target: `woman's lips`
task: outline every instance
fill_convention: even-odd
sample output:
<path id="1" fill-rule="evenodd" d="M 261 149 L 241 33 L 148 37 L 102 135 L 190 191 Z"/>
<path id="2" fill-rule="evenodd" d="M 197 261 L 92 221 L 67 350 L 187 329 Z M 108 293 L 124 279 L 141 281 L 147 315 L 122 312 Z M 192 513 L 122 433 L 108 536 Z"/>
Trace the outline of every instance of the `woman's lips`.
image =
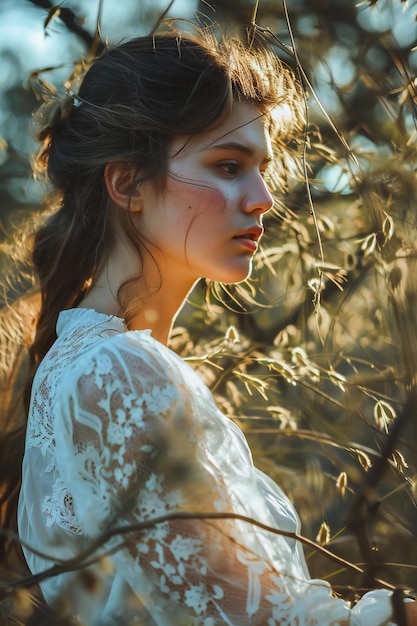
<path id="1" fill-rule="evenodd" d="M 257 250 L 258 246 L 258 241 L 263 233 L 263 228 L 259 226 L 255 226 L 250 228 L 243 231 L 233 238 L 235 240 L 243 246 L 252 251 Z"/>
<path id="2" fill-rule="evenodd" d="M 247 235 L 242 235 L 240 236 L 234 237 L 233 239 L 243 246 L 252 251 L 256 251 L 258 247 L 258 244 L 256 240 L 252 239 Z"/>

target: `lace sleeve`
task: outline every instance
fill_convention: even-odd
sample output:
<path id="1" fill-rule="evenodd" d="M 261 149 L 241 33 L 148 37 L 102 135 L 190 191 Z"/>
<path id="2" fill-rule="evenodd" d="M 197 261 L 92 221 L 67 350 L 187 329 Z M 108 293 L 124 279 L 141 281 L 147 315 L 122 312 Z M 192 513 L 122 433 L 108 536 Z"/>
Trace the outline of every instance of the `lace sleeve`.
<path id="1" fill-rule="evenodd" d="M 267 524 L 275 523 L 264 494 L 257 488 L 257 476 L 244 442 L 217 409 L 209 393 L 194 373 L 183 368 L 168 350 L 142 333 L 124 333 L 96 348 L 67 372 L 53 412 L 58 471 L 71 496 L 77 523 L 86 537 L 96 538 L 113 524 L 120 525 L 146 521 L 172 513 L 236 512 L 254 517 Z M 318 624 L 322 626 L 351 625 L 383 626 L 389 624 L 391 609 L 388 595 L 384 592 L 366 597 L 352 610 L 347 602 L 332 597 L 329 585 L 322 581 L 308 580 L 295 548 L 281 536 L 273 535 L 245 522 L 228 520 L 177 520 L 158 524 L 147 530 L 116 537 L 102 548 L 111 554 L 112 567 L 149 619 L 145 624 L 212 626 L 228 624 L 237 625 L 297 626 Z M 128 601 L 120 596 L 112 610 L 124 614 Z"/>

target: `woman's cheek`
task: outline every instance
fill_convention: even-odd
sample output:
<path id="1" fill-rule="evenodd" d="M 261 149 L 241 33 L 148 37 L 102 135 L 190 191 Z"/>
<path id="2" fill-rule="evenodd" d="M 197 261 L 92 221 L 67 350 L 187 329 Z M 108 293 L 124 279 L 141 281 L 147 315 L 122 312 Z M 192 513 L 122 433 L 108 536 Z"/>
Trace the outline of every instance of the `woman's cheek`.
<path id="1" fill-rule="evenodd" d="M 225 207 L 227 200 L 223 191 L 219 186 L 211 182 L 197 181 L 187 182 L 176 180 L 171 180 L 169 186 L 169 191 L 178 201 L 181 197 L 181 203 L 186 209 L 200 212 L 206 209 L 215 210 L 221 210 Z"/>

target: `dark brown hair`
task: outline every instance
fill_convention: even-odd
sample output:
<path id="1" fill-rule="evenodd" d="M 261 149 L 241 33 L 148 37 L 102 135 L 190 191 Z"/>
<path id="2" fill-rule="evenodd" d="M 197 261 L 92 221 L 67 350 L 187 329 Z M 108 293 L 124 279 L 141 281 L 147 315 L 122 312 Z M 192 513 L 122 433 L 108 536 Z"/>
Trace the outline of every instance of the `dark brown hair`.
<path id="1" fill-rule="evenodd" d="M 34 371 L 56 338 L 55 326 L 60 311 L 75 306 L 80 302 L 113 244 L 115 212 L 108 195 L 104 179 L 105 165 L 114 160 L 136 172 L 131 190 L 141 181 L 151 181 L 162 190 L 166 181 L 168 146 L 176 137 L 195 135 L 221 124 L 236 101 L 248 101 L 256 104 L 262 115 L 277 107 L 281 115 L 270 117 L 271 133 L 281 138 L 299 135 L 303 125 L 304 106 L 300 88 L 291 70 L 280 61 L 258 33 L 252 30 L 242 38 L 221 36 L 212 29 L 187 28 L 187 33 L 177 29 L 170 24 L 161 33 L 137 38 L 107 49 L 85 72 L 78 93 L 52 99 L 41 107 L 37 115 L 37 131 L 41 147 L 35 163 L 36 172 L 46 177 L 52 189 L 46 209 L 49 216 L 33 237 L 32 260 L 41 299 L 39 313 L 31 314 L 37 328 L 29 350 L 29 372 L 25 395 L 27 405 Z M 0 450 L 1 485 L 0 520 L 7 527 L 15 514 L 18 491 L 17 478 L 9 472 L 11 465 L 20 466 L 24 437 L 24 426 L 10 433 L 0 433 L 0 446 L 13 444 L 14 463 Z M 140 256 L 145 244 L 129 219 L 129 211 L 117 217 Z M 5 541 L 0 536 L 0 554 L 5 552 Z M 127 320 L 130 312 L 122 308 Z"/>
<path id="2" fill-rule="evenodd" d="M 104 255 L 113 245 L 112 213 L 104 180 L 104 166 L 111 161 L 121 161 L 136 169 L 137 174 L 133 186 L 146 179 L 163 186 L 167 170 L 167 147 L 175 137 L 199 134 L 220 122 L 229 112 L 234 101 L 244 100 L 255 103 L 263 114 L 278 105 L 285 105 L 286 114 L 282 115 L 280 133 L 299 130 L 302 117 L 300 92 L 291 72 L 258 37 L 250 36 L 249 42 L 244 43 L 236 37 L 216 38 L 211 30 L 198 30 L 193 35 L 171 30 L 162 34 L 140 37 L 108 50 L 87 71 L 78 94 L 69 110 L 40 130 L 39 137 L 43 142 L 37 161 L 37 167 L 45 170 L 58 196 L 59 208 L 36 234 L 33 252 L 33 261 L 39 278 L 42 301 L 35 340 L 30 351 L 34 365 L 40 361 L 55 339 L 55 324 L 59 312 L 80 302 Z M 137 237 L 132 224 L 125 224 L 126 233 L 137 244 Z M 41 110 L 41 121 L 46 112 Z"/>

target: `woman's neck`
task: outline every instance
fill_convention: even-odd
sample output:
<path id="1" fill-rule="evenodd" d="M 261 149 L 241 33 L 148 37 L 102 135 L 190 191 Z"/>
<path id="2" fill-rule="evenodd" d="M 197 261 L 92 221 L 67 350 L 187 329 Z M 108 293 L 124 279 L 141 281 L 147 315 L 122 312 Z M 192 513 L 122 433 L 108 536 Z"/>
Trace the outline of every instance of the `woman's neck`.
<path id="1" fill-rule="evenodd" d="M 101 313 L 124 317 L 129 330 L 137 330 L 150 329 L 154 338 L 166 345 L 169 340 L 169 336 L 174 321 L 192 285 L 175 280 L 175 276 L 162 276 L 158 267 L 151 263 L 149 267 L 135 267 L 135 275 L 128 275 L 125 268 L 132 268 L 132 251 L 126 253 L 118 248 L 111 254 L 106 264 L 98 273 L 90 289 L 79 305 L 80 308 L 91 308 Z M 127 283 L 122 293 L 123 307 L 118 297 L 120 287 Z"/>
<path id="2" fill-rule="evenodd" d="M 126 320 L 128 329 L 133 330 L 150 329 L 154 338 L 166 345 L 168 344 L 171 330 L 176 317 L 183 304 L 187 293 L 176 294 L 173 289 L 165 290 L 161 287 L 158 291 L 146 296 L 143 300 L 143 304 L 133 308 L 133 312 L 128 315 Z"/>

